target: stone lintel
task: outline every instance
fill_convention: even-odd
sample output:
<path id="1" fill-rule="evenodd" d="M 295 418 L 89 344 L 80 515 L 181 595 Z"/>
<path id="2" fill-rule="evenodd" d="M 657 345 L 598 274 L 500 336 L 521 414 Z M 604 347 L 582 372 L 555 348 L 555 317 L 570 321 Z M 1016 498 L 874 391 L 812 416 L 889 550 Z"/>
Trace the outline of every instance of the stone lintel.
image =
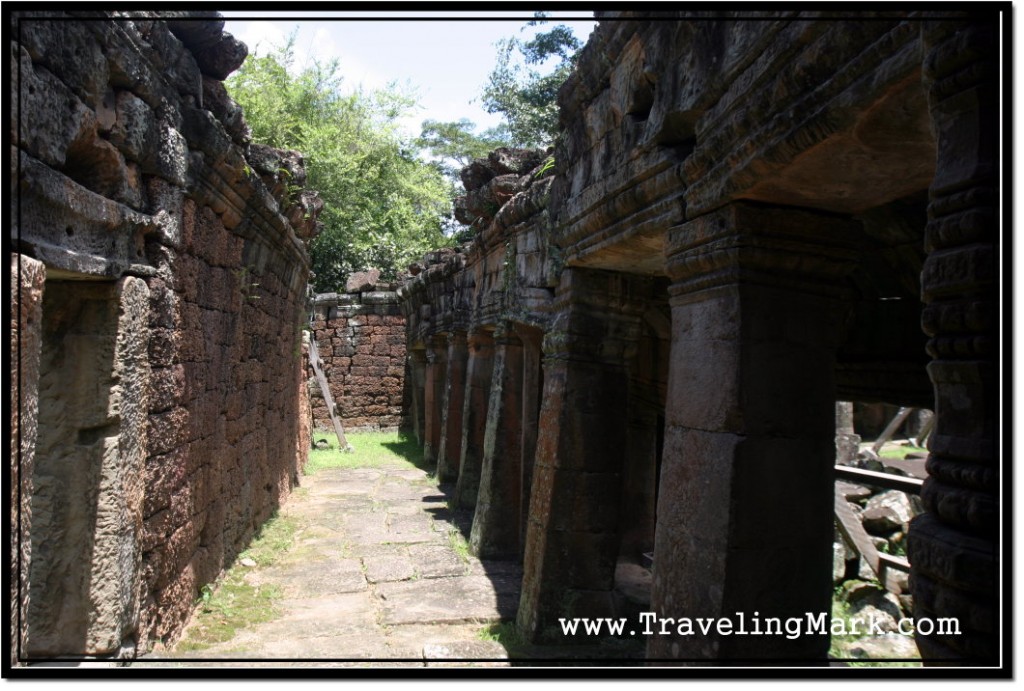
<path id="1" fill-rule="evenodd" d="M 859 256 L 858 243 L 862 237 L 860 223 L 842 217 L 800 209 L 774 207 L 747 202 L 735 202 L 671 229 L 667 246 L 668 272 L 673 281 L 670 294 L 675 298 L 715 287 L 738 284 L 771 286 L 824 295 L 841 296 L 843 292 L 842 278 L 853 269 Z"/>
<path id="2" fill-rule="evenodd" d="M 542 346 L 546 360 L 566 359 L 604 363 L 611 366 L 621 366 L 634 354 L 640 331 L 641 317 L 648 307 L 654 288 L 654 281 L 650 277 L 587 269 L 572 268 L 564 270 L 552 307 L 554 315 L 549 330 L 545 333 Z"/>

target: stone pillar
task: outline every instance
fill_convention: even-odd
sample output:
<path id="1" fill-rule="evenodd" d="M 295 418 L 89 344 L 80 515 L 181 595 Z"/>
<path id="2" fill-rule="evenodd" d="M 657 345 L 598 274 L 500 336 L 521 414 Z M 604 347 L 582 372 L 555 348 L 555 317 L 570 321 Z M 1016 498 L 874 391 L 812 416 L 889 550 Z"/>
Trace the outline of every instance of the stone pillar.
<path id="1" fill-rule="evenodd" d="M 490 332 L 482 330 L 471 331 L 468 338 L 469 358 L 467 368 L 467 381 L 463 415 L 462 437 L 458 478 L 455 495 L 457 505 L 463 508 L 472 508 L 476 505 L 484 447 L 487 413 L 493 370 L 494 344 Z"/>
<path id="2" fill-rule="evenodd" d="M 662 617 L 753 617 L 806 618 L 809 612 L 830 615 L 833 524 L 833 466 L 835 454 L 835 354 L 844 312 L 836 294 L 854 257 L 847 238 L 857 237 L 854 223 L 815 213 L 735 202 L 671 230 L 667 254 L 671 285 L 672 337 L 664 449 L 658 501 L 651 607 Z M 826 660 L 829 636 L 804 636 L 791 640 L 775 635 L 720 635 L 713 631 L 708 635 L 657 635 L 648 640 L 648 658 L 718 658 Z"/>
<path id="3" fill-rule="evenodd" d="M 495 357 L 484 439 L 484 449 L 478 495 L 470 538 L 470 551 L 482 558 L 510 558 L 519 554 L 522 456 L 522 414 L 523 346 L 508 324 L 495 331 Z"/>
<path id="4" fill-rule="evenodd" d="M 626 456 L 627 375 L 625 363 L 635 347 L 643 302 L 650 291 L 651 279 L 608 272 L 571 268 L 563 270 L 553 306 L 556 317 L 544 339 L 544 388 L 533 477 L 522 592 L 516 625 L 528 640 L 568 643 L 558 624 L 558 618 L 567 616 L 612 617 L 614 575 L 619 543 L 619 509 L 623 460 Z"/>
<path id="5" fill-rule="evenodd" d="M 642 339 L 630 380 L 627 425 L 627 457 L 624 467 L 622 487 L 621 555 L 636 563 L 641 563 L 641 555 L 653 549 L 656 515 L 656 495 L 658 460 L 659 416 L 662 411 L 662 396 L 659 390 L 659 367 L 662 363 L 658 338 L 649 336 Z"/>
<path id="6" fill-rule="evenodd" d="M 447 357 L 448 369 L 443 403 L 442 434 L 439 445 L 437 476 L 439 481 L 443 483 L 456 481 L 458 477 L 462 435 L 462 421 L 466 384 L 467 346 L 466 332 L 456 330 L 449 340 Z"/>
<path id="7" fill-rule="evenodd" d="M 426 353 L 426 365 L 424 407 L 425 432 L 424 437 L 424 461 L 429 464 L 436 463 L 442 429 L 442 411 L 447 365 L 447 339 L 445 335 L 436 335 L 430 339 Z"/>
<path id="8" fill-rule="evenodd" d="M 999 531 L 999 459 L 997 447 L 999 336 L 996 285 L 998 278 L 998 77 L 996 28 L 938 21 L 923 26 L 926 55 L 923 69 L 937 146 L 937 170 L 931 187 L 925 243 L 928 254 L 922 273 L 923 329 L 930 339 L 927 348 L 932 360 L 927 369 L 934 385 L 936 423 L 929 441 L 928 477 L 920 495 L 927 512 L 914 519 L 907 539 L 915 617 L 957 617 L 961 635 L 917 634 L 917 644 L 924 659 L 955 659 L 960 664 L 993 663 L 999 652 L 1000 613 L 1004 611 L 997 589 L 1000 567 L 997 546 Z"/>
<path id="9" fill-rule="evenodd" d="M 414 436 L 418 444 L 425 444 L 425 417 L 424 404 L 425 394 L 426 354 L 423 349 L 411 349 L 409 353 L 409 363 L 410 369 L 409 384 L 411 392 L 412 422 Z"/>
<path id="10" fill-rule="evenodd" d="M 539 329 L 525 328 L 517 328 L 517 332 L 523 344 L 523 364 L 521 442 L 522 465 L 521 480 L 520 534 L 519 543 L 521 548 L 520 557 L 525 549 L 534 463 L 537 441 L 541 393 L 541 347 L 542 333 Z"/>
<path id="11" fill-rule="evenodd" d="M 842 465 L 849 465 L 856 459 L 861 439 L 855 432 L 854 423 L 853 402 L 836 401 L 836 435 L 835 439 L 836 447 L 836 463 Z"/>
<path id="12" fill-rule="evenodd" d="M 37 434 L 39 373 L 41 346 L 43 293 L 47 269 L 40 261 L 12 253 L 11 258 L 11 380 L 14 384 L 10 400 L 11 429 L 9 504 L 11 533 L 9 574 L 11 642 L 9 662 L 13 666 L 27 655 L 27 630 L 29 599 L 29 573 L 31 557 L 31 541 L 30 537 L 32 481 Z"/>

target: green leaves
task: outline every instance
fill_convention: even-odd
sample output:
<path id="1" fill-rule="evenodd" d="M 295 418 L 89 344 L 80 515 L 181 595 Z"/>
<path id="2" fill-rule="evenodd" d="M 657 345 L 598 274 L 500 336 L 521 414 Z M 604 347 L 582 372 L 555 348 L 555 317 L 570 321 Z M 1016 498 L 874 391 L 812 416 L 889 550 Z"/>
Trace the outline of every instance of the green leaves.
<path id="1" fill-rule="evenodd" d="M 557 91 L 572 71 L 581 43 L 567 26 L 558 25 L 527 40 L 512 37 L 498 42 L 497 62 L 483 91 L 482 102 L 487 112 L 503 114 L 507 121 L 511 138 L 515 146 L 535 147 L 550 144 L 558 133 Z M 531 66 L 541 67 L 558 58 L 552 70 L 545 73 Z M 545 23 L 542 13 L 526 26 L 537 26 Z"/>
<path id="2" fill-rule="evenodd" d="M 325 228 L 310 246 L 316 291 L 328 292 L 340 289 L 351 272 L 371 268 L 380 268 L 384 278 L 394 279 L 425 252 L 451 243 L 441 231 L 451 205 L 450 184 L 436 167 L 419 159 L 420 144 L 403 135 L 397 123 L 415 106 L 415 99 L 392 85 L 380 91 L 343 93 L 339 61 L 317 62 L 297 73 L 293 67 L 295 34 L 283 45 L 274 47 L 267 55 L 252 55 L 226 83 L 232 97 L 243 107 L 255 141 L 279 148 L 299 150 L 304 156 L 308 186 L 319 191 L 325 206 L 320 218 Z"/>

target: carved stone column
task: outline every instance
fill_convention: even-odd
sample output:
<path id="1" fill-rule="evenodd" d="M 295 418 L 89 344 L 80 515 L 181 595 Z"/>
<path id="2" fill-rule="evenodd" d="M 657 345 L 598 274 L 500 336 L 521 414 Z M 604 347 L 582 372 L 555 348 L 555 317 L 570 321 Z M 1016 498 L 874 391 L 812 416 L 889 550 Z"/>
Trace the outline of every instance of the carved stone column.
<path id="1" fill-rule="evenodd" d="M 603 617 L 613 615 L 612 593 L 619 542 L 619 509 L 623 460 L 626 456 L 627 373 L 625 363 L 635 348 L 643 305 L 651 292 L 651 279 L 607 272 L 572 268 L 563 271 L 553 306 L 556 316 L 544 339 L 544 384 L 524 560 L 524 576 L 517 626 L 528 639 L 567 642 L 558 624 L 558 617 Z"/>
<path id="2" fill-rule="evenodd" d="M 475 508 L 480 480 L 480 472 L 484 451 L 484 439 L 493 368 L 494 344 L 490 332 L 482 330 L 471 331 L 468 338 L 469 358 L 467 368 L 467 380 L 463 414 L 462 437 L 458 478 L 455 495 L 458 506 L 465 508 Z"/>
<path id="3" fill-rule="evenodd" d="M 855 255 L 849 244 L 857 225 L 822 214 L 735 202 L 671 230 L 667 255 L 671 284 L 672 335 L 664 449 L 658 501 L 651 605 L 660 617 L 721 618 L 756 617 L 807 618 L 808 613 L 830 615 L 833 524 L 833 477 L 835 421 L 835 353 L 845 314 L 838 293 Z M 825 660 L 830 637 L 808 635 L 789 640 L 783 635 L 682 635 L 653 635 L 648 642 L 648 658 L 717 658 Z"/>
<path id="4" fill-rule="evenodd" d="M 439 482 L 454 482 L 458 477 L 461 448 L 464 399 L 466 384 L 467 344 L 465 332 L 455 331 L 449 340 L 447 358 L 448 364 L 443 405 L 442 434 L 439 446 L 437 475 Z"/>
<path id="5" fill-rule="evenodd" d="M 960 625 L 960 636 L 917 630 L 917 644 L 924 659 L 956 659 L 959 664 L 992 662 L 998 653 L 1001 606 L 997 589 L 999 574 L 999 457 L 997 453 L 997 411 L 999 347 L 997 298 L 999 225 L 996 190 L 998 183 L 998 77 L 996 28 L 950 22 L 925 23 L 922 34 L 927 51 L 923 69 L 937 146 L 937 169 L 931 188 L 925 243 L 928 254 L 922 273 L 923 329 L 930 338 L 927 348 L 932 360 L 927 368 L 935 389 L 935 428 L 929 440 L 928 477 L 921 493 L 926 512 L 912 522 L 907 544 L 916 617 L 956 617 Z"/>
<path id="6" fill-rule="evenodd" d="M 519 554 L 522 453 L 521 445 L 522 418 L 523 346 L 508 324 L 495 331 L 495 353 L 492 380 L 484 440 L 484 450 L 476 508 L 470 536 L 470 550 L 480 558 L 510 558 Z"/>
<path id="7" fill-rule="evenodd" d="M 426 353 L 426 368 L 424 402 L 424 419 L 425 423 L 424 446 L 424 461 L 429 464 L 437 462 L 442 426 L 442 406 L 445 386 L 447 357 L 447 340 L 445 335 L 435 335 L 429 342 Z"/>

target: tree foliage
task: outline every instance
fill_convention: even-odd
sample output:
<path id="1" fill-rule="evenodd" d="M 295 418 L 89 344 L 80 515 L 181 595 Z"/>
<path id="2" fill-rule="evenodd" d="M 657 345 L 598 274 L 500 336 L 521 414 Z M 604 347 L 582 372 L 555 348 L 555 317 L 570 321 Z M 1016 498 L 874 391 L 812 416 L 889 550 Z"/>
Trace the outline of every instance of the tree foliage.
<path id="1" fill-rule="evenodd" d="M 342 93 L 338 61 L 318 63 L 294 73 L 294 35 L 283 45 L 274 47 L 265 55 L 252 55 L 226 83 L 232 98 L 243 107 L 255 141 L 304 153 L 308 186 L 319 191 L 325 203 L 321 218 L 325 226 L 310 248 L 317 292 L 337 291 L 352 271 L 378 267 L 386 278 L 396 278 L 403 268 L 425 252 L 449 244 L 442 231 L 451 203 L 450 185 L 436 167 L 421 161 L 416 141 L 402 135 L 397 123 L 415 104 L 413 99 L 393 86 L 373 92 Z"/>
<path id="2" fill-rule="evenodd" d="M 416 143 L 435 156 L 437 168 L 456 184 L 461 184 L 459 173 L 462 168 L 470 164 L 474 158 L 486 157 L 490 152 L 499 147 L 512 145 L 511 139 L 507 126 L 489 129 L 478 135 L 474 132 L 475 124 L 467 118 L 463 118 L 458 121 L 444 122 L 433 120 L 423 121 L 421 134 Z"/>
<path id="3" fill-rule="evenodd" d="M 576 57 L 582 44 L 566 25 L 557 25 L 548 30 L 537 33 L 530 39 L 512 37 L 498 42 L 497 62 L 483 91 L 482 104 L 489 113 L 500 113 L 505 117 L 513 143 L 517 146 L 544 146 L 552 143 L 558 132 L 557 92 L 575 66 Z M 536 19 L 528 23 L 526 28 L 545 24 L 544 13 L 537 13 Z M 545 72 L 540 69 L 557 59 L 551 72 Z"/>

